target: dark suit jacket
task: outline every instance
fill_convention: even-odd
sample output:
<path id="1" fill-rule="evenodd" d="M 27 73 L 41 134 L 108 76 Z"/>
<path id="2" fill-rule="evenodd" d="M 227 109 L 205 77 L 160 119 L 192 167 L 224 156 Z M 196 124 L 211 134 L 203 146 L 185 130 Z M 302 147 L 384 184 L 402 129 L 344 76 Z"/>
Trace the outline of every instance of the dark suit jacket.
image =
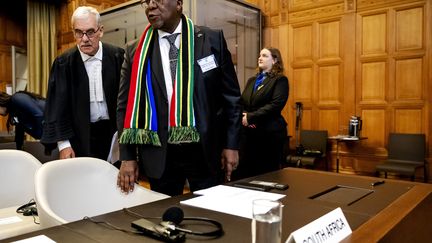
<path id="1" fill-rule="evenodd" d="M 195 77 L 194 96 L 194 107 L 196 118 L 196 125 L 208 167 L 211 172 L 215 173 L 220 170 L 220 156 L 223 148 L 239 149 L 239 135 L 241 112 L 239 103 L 240 91 L 233 64 L 222 31 L 212 30 L 208 28 L 195 26 L 195 49 L 195 56 L 194 73 Z M 157 31 L 155 33 L 150 53 L 154 92 L 158 122 L 158 134 L 161 141 L 161 147 L 145 145 L 139 146 L 140 166 L 148 177 L 159 178 L 162 174 L 165 168 L 168 131 L 168 100 L 161 62 Z M 124 64 L 122 70 L 118 101 L 118 128 L 120 133 L 122 132 L 128 95 L 132 63 L 138 42 L 134 42 L 126 47 Z M 120 144 L 120 160 L 137 160 L 136 145 L 130 145 Z M 213 54 L 217 63 L 217 67 L 204 73 L 196 61 Z"/>
<path id="2" fill-rule="evenodd" d="M 288 80 L 286 76 L 280 75 L 276 75 L 271 77 L 267 77 L 263 82 L 261 87 L 255 92 L 253 92 L 256 76 L 250 78 L 247 83 L 241 97 L 241 101 L 243 108 L 243 112 L 247 112 L 247 119 L 249 124 L 255 124 L 257 128 L 255 129 L 261 129 L 265 131 L 280 131 L 286 129 L 286 123 L 281 114 L 281 112 L 287 102 L 289 89 Z"/>
<path id="3" fill-rule="evenodd" d="M 88 156 L 90 147 L 90 114 L 89 79 L 78 48 L 75 46 L 56 58 L 52 66 L 49 81 L 43 135 L 41 141 L 49 151 L 57 146 L 57 141 L 69 140 L 76 156 Z M 103 87 L 108 109 L 111 125 L 110 133 L 113 134 L 116 130 L 116 106 L 120 75 L 120 71 L 124 55 L 124 50 L 103 42 L 102 73 Z"/>

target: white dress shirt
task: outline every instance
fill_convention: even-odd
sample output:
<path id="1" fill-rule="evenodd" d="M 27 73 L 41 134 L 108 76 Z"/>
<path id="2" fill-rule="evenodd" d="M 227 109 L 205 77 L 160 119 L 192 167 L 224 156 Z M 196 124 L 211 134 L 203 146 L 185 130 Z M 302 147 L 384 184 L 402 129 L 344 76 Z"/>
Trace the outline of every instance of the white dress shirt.
<path id="1" fill-rule="evenodd" d="M 172 34 L 158 29 L 160 51 L 163 70 L 168 101 L 168 107 L 172 106 L 171 105 L 171 99 L 173 92 L 173 84 L 171 74 L 170 64 L 169 57 L 169 53 L 170 45 L 167 39 L 163 37 L 176 33 L 180 33 L 177 37 L 175 43 L 175 45 L 178 49 L 180 46 L 181 34 L 182 26 L 182 22 L 180 21 L 177 27 Z"/>

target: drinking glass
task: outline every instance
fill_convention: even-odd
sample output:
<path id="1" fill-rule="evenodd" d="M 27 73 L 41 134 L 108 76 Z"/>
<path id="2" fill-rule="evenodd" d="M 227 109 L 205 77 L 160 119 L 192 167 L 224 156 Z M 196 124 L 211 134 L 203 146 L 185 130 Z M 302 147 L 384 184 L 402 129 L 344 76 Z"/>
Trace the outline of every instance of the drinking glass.
<path id="1" fill-rule="evenodd" d="M 281 243 L 282 220 L 282 209 L 283 205 L 278 201 L 271 200 L 265 199 L 257 199 L 252 202 L 253 221 L 252 219 L 252 243 Z"/>

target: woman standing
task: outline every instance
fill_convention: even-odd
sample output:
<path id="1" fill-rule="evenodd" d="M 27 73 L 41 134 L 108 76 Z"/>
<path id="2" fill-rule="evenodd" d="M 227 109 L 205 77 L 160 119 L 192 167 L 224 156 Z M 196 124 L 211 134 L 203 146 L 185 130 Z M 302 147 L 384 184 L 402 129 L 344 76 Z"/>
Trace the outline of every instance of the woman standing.
<path id="1" fill-rule="evenodd" d="M 261 50 L 258 60 L 258 65 L 259 73 L 249 79 L 241 96 L 241 102 L 243 107 L 242 128 L 242 143 L 240 153 L 240 164 L 237 172 L 239 177 L 248 177 L 276 170 L 278 170 L 283 160 L 284 150 L 284 145 L 287 134 L 286 127 L 287 124 L 281 113 L 288 99 L 289 88 L 288 79 L 283 73 L 283 62 L 279 49 L 269 47 Z"/>
<path id="2" fill-rule="evenodd" d="M 24 133 L 27 133 L 36 139 L 40 139 L 42 135 L 42 123 L 44 116 L 45 99 L 39 95 L 23 91 L 21 91 L 11 95 L 0 91 L 0 115 L 4 116 L 8 115 L 7 124 L 7 128 L 9 131 L 10 126 L 15 126 L 15 140 L 17 149 L 22 149 L 24 138 Z"/>

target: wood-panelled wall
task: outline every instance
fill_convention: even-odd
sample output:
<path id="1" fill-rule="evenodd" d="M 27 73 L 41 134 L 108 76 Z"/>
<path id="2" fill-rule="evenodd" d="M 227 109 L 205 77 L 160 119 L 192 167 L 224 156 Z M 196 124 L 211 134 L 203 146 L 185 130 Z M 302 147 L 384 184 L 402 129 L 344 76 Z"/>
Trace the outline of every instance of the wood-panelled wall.
<path id="1" fill-rule="evenodd" d="M 431 135 L 432 127 L 430 120 L 431 115 L 432 65 L 430 60 L 432 43 L 431 34 L 432 22 L 431 1 L 393 0 L 257 0 L 248 2 L 256 4 L 262 9 L 264 17 L 263 46 L 273 46 L 281 49 L 290 83 L 290 97 L 284 115 L 289 122 L 288 129 L 290 135 L 295 136 L 295 102 L 302 102 L 304 106 L 302 125 L 302 129 L 324 129 L 329 131 L 329 136 L 347 132 L 349 118 L 353 115 L 362 116 L 363 128 L 361 135 L 368 138 L 362 141 L 341 144 L 341 171 L 346 173 L 365 174 L 373 174 L 377 163 L 383 162 L 387 155 L 387 137 L 390 132 L 411 133 L 426 133 L 429 156 L 432 151 Z M 335 168 L 335 144 L 332 144 L 332 167 Z M 421 180 L 423 175 L 420 170 L 416 176 Z M 295 146 L 292 140 L 291 147 Z"/>
<path id="2" fill-rule="evenodd" d="M 25 15 L 21 14 L 26 12 L 26 7 L 25 1 L 21 0 L 17 0 L 9 3 L 8 9 L 5 6 L 0 9 L 0 91 L 6 92 L 6 84 L 12 84 L 12 75 L 11 52 L 11 46 L 14 45 L 14 46 L 26 49 L 26 20 Z M 0 131 L 6 131 L 6 127 L 5 122 L 7 118 L 0 116 Z"/>

